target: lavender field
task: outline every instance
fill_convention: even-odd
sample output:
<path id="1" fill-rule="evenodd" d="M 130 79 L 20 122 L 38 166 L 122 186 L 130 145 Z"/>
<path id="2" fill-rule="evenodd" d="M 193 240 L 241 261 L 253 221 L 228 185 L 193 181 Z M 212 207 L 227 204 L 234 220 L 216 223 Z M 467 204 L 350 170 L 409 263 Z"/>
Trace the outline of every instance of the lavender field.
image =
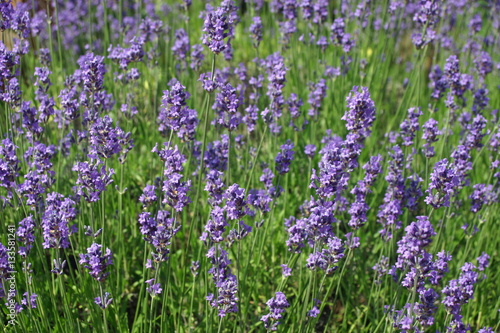
<path id="1" fill-rule="evenodd" d="M 2 332 L 380 332 L 500 332 L 500 181 L 500 1 L 432 0 L 221 0 L 0 0 L 0 325 Z"/>

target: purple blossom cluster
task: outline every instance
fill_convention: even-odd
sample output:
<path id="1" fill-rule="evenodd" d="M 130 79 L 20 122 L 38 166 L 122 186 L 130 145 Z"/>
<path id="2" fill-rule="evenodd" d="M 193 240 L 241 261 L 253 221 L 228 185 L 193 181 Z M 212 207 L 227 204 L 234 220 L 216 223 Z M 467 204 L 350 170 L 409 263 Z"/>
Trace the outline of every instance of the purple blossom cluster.
<path id="1" fill-rule="evenodd" d="M 103 253 L 102 249 L 102 245 L 94 243 L 88 248 L 86 253 L 81 253 L 79 263 L 85 268 L 89 271 L 90 276 L 100 283 L 104 282 L 110 274 L 108 267 L 113 264 L 112 255 L 111 251 L 108 249 Z"/>
<path id="2" fill-rule="evenodd" d="M 70 247 L 69 236 L 74 233 L 78 231 L 77 225 L 68 225 L 75 220 L 77 212 L 75 208 L 76 204 L 72 199 L 66 198 L 59 193 L 53 192 L 47 196 L 46 202 L 47 206 L 42 217 L 41 226 L 43 230 L 43 235 L 44 239 L 43 246 L 45 248 L 66 248 Z"/>
<path id="3" fill-rule="evenodd" d="M 242 104 L 235 88 L 229 83 L 225 84 L 219 84 L 218 88 L 218 92 L 215 99 L 214 110 L 216 110 L 216 117 L 211 124 L 215 125 L 216 124 L 222 126 L 230 131 L 237 130 L 238 126 L 242 121 L 240 113 L 238 111 L 238 107 Z"/>
<path id="4" fill-rule="evenodd" d="M 89 162 L 76 162 L 72 170 L 78 173 L 78 178 L 76 182 L 76 186 L 73 188 L 78 198 L 83 197 L 86 201 L 91 203 L 99 201 L 101 193 L 107 189 L 105 188 L 113 182 L 112 175 L 114 174 L 114 170 L 110 168 L 107 169 L 105 163 L 98 159 L 96 159 Z"/>
<path id="5" fill-rule="evenodd" d="M 155 263 L 159 264 L 168 260 L 170 252 L 170 247 L 172 239 L 180 229 L 182 225 L 177 225 L 174 217 L 170 217 L 169 211 L 159 210 L 155 217 L 150 212 L 144 212 L 139 215 L 138 221 L 143 238 L 145 241 L 153 246 L 155 251 L 151 253 Z"/>
<path id="6" fill-rule="evenodd" d="M 365 139 L 371 134 L 371 128 L 375 119 L 375 106 L 367 87 L 361 87 L 361 92 L 359 91 L 359 87 L 355 86 L 346 99 L 348 109 L 341 119 L 347 122 L 346 126 L 349 132 L 356 137 L 356 141 L 362 144 Z"/>
<path id="7" fill-rule="evenodd" d="M 206 298 L 211 306 L 218 309 L 218 316 L 222 318 L 228 314 L 237 312 L 238 310 L 237 304 L 238 300 L 237 296 L 238 284 L 236 277 L 232 272 L 229 266 L 231 262 L 228 258 L 228 253 L 221 248 L 219 250 L 218 246 L 212 246 L 206 255 L 212 265 L 208 272 L 212 277 L 214 281 L 216 289 L 216 294 L 209 293 Z"/>
<path id="8" fill-rule="evenodd" d="M 280 292 L 276 292 L 275 296 L 268 300 L 266 303 L 269 309 L 269 313 L 261 317 L 261 321 L 263 321 L 266 329 L 272 331 L 276 331 L 280 322 L 279 320 L 283 317 L 283 314 L 290 305 L 289 304 L 284 293 Z"/>
<path id="9" fill-rule="evenodd" d="M 378 176 L 382 171 L 382 158 L 382 155 L 372 156 L 369 161 L 362 167 L 365 171 L 365 178 L 359 181 L 357 185 L 350 191 L 355 197 L 354 201 L 351 205 L 348 212 L 351 217 L 348 225 L 355 230 L 359 229 L 367 222 L 367 218 L 366 214 L 369 209 L 366 199 L 367 195 L 372 192 L 370 188 L 373 184 Z"/>
<path id="10" fill-rule="evenodd" d="M 320 81 L 315 84 L 311 84 L 311 89 L 308 101 L 310 105 L 310 110 L 309 108 L 308 115 L 312 118 L 319 118 L 319 113 L 323 99 L 326 97 L 326 93 L 328 88 L 324 79 L 320 79 Z"/>
<path id="11" fill-rule="evenodd" d="M 279 175 L 283 175 L 289 172 L 289 167 L 294 158 L 295 153 L 292 149 L 294 148 L 294 144 L 289 141 L 291 140 L 288 140 L 286 144 L 284 144 L 280 147 L 281 151 L 277 155 L 275 159 L 275 170 L 277 171 Z"/>
<path id="12" fill-rule="evenodd" d="M 207 46 L 214 54 L 218 54 L 226 50 L 229 46 L 230 41 L 225 40 L 233 34 L 232 30 L 233 28 L 230 23 L 230 19 L 227 12 L 226 13 L 222 7 L 219 7 L 213 11 L 208 11 L 205 15 L 203 33 L 204 31 L 203 40 L 203 44 Z"/>
<path id="13" fill-rule="evenodd" d="M 191 182 L 189 179 L 186 181 L 182 181 L 184 168 L 183 165 L 186 160 L 185 156 L 181 154 L 177 146 L 173 147 L 170 143 L 166 142 L 163 149 L 158 150 L 158 145 L 156 144 L 152 151 L 152 152 L 157 154 L 164 163 L 163 177 L 164 177 L 162 189 L 164 196 L 162 204 L 167 204 L 178 212 L 181 212 L 191 201 L 188 193 L 191 188 Z"/>
<path id="14" fill-rule="evenodd" d="M 382 224 L 383 228 L 380 232 L 380 234 L 384 240 L 392 239 L 394 231 L 401 228 L 402 223 L 399 219 L 403 212 L 403 207 L 405 192 L 405 187 L 403 175 L 404 163 L 404 156 L 403 152 L 399 146 L 395 145 L 389 155 L 391 159 L 388 164 L 388 172 L 385 178 L 388 184 L 384 197 L 384 203 L 380 206 L 377 214 L 378 222 Z"/>
<path id="15" fill-rule="evenodd" d="M 343 18 L 339 17 L 334 20 L 331 26 L 331 34 L 330 38 L 334 46 L 341 46 L 345 53 L 349 53 L 351 49 L 355 46 L 355 42 L 349 33 L 345 32 L 345 22 Z"/>
<path id="16" fill-rule="evenodd" d="M 182 141 L 187 142 L 193 141 L 196 133 L 196 129 L 199 122 L 197 112 L 194 110 L 189 108 L 186 101 L 190 98 L 190 94 L 186 91 L 184 86 L 180 84 L 177 80 L 170 90 L 165 90 L 162 100 L 162 104 L 158 118 L 159 130 L 162 135 L 167 136 L 171 133 L 175 133 Z"/>
<path id="17" fill-rule="evenodd" d="M 19 175 L 20 167 L 20 162 L 16 154 L 16 150 L 18 147 L 8 138 L 1 140 L 0 149 L 0 186 L 5 189 L 6 193 L 4 196 L 2 193 L 1 197 L 4 206 L 10 203 L 13 198 L 13 193 L 16 189 L 16 179 Z"/>

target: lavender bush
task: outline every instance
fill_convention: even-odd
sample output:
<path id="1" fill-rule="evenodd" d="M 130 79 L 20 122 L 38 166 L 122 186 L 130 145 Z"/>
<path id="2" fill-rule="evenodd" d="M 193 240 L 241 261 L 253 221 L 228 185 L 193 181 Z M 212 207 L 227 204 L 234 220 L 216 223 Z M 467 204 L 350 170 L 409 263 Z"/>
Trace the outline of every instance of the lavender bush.
<path id="1" fill-rule="evenodd" d="M 12 1 L 0 1 L 0 293 L 0 330 L 7 332 L 436 332 L 500 332 L 500 286 L 498 217 L 500 188 L 500 4 L 496 1 L 447 1 L 206 0 Z"/>

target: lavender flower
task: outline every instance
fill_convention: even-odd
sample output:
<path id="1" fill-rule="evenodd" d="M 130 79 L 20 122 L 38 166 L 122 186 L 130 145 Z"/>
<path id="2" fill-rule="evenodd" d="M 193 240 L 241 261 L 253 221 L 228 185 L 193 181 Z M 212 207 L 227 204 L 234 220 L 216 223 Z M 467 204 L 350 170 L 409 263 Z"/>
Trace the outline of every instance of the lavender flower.
<path id="1" fill-rule="evenodd" d="M 332 36 L 330 37 L 333 44 L 337 46 L 342 46 L 344 52 L 348 53 L 355 45 L 355 43 L 350 34 L 345 32 L 345 24 L 344 19 L 340 17 L 335 19 L 331 27 Z"/>
<path id="2" fill-rule="evenodd" d="M 438 136 L 442 134 L 438 127 L 438 122 L 431 118 L 423 125 L 424 132 L 421 139 L 428 141 L 424 145 L 423 152 L 424 150 L 424 155 L 428 158 L 435 156 L 435 152 L 432 143 L 433 143 L 438 141 Z"/>
<path id="3" fill-rule="evenodd" d="M 476 184 L 473 186 L 474 190 L 473 193 L 469 197 L 471 200 L 471 206 L 470 210 L 474 213 L 479 212 L 484 205 L 489 205 L 496 201 L 497 197 L 493 190 L 493 186 L 491 185 L 486 186 L 485 184 Z"/>
<path id="4" fill-rule="evenodd" d="M 473 16 L 468 25 L 471 30 L 469 31 L 472 33 L 479 33 L 482 27 L 482 20 L 480 15 L 479 14 L 475 14 L 477 15 Z"/>
<path id="5" fill-rule="evenodd" d="M 213 53 L 218 54 L 226 50 L 229 46 L 229 42 L 225 42 L 225 39 L 230 36 L 231 36 L 232 32 L 231 33 L 232 28 L 229 23 L 229 19 L 227 13 L 223 9 L 219 7 L 215 11 L 207 12 L 204 19 L 203 38 L 203 44 L 209 47 L 209 48 Z"/>
<path id="6" fill-rule="evenodd" d="M 393 148 L 393 152 L 388 154 L 392 159 L 389 163 L 389 170 L 385 179 L 389 184 L 384 197 L 384 202 L 380 207 L 377 215 L 379 224 L 380 222 L 384 227 L 380 232 L 381 235 L 386 241 L 392 238 L 392 230 L 401 228 L 402 223 L 399 219 L 403 212 L 402 208 L 404 198 L 405 190 L 403 174 L 404 155 L 400 147 L 396 145 Z"/>
<path id="7" fill-rule="evenodd" d="M 287 302 L 285 294 L 281 292 L 276 292 L 275 297 L 269 299 L 266 303 L 269 309 L 269 313 L 261 317 L 261 321 L 263 321 L 264 325 L 267 330 L 276 331 L 279 324 L 280 324 L 280 320 L 283 316 L 283 314 L 289 306 L 289 303 Z"/>
<path id="8" fill-rule="evenodd" d="M 170 218 L 170 213 L 167 211 L 159 210 L 155 218 L 148 212 L 144 212 L 140 214 L 139 219 L 140 230 L 143 235 L 143 239 L 154 247 L 155 252 L 152 252 L 153 258 L 155 263 L 161 263 L 166 261 L 169 259 L 171 239 L 176 235 L 180 228 L 180 225 L 176 225 L 175 218 Z"/>
<path id="9" fill-rule="evenodd" d="M 92 53 L 88 53 L 82 56 L 78 59 L 78 63 L 80 67 L 81 71 L 81 75 L 86 91 L 94 94 L 99 91 L 103 89 L 103 78 L 106 71 L 104 64 L 104 56 L 96 56 Z"/>
<path id="10" fill-rule="evenodd" d="M 482 115 L 478 114 L 474 118 L 471 125 L 467 126 L 467 128 L 469 131 L 465 139 L 465 145 L 470 152 L 473 149 L 479 149 L 483 147 L 482 141 L 483 137 L 489 134 L 490 130 L 486 128 L 487 121 Z"/>
<path id="11" fill-rule="evenodd" d="M 288 265 L 283 264 L 281 265 L 283 272 L 283 277 L 285 278 L 291 276 L 292 269 L 287 266 Z"/>
<path id="12" fill-rule="evenodd" d="M 113 120 L 107 115 L 102 118 L 98 118 L 92 125 L 89 130 L 90 152 L 89 157 L 96 158 L 93 156 L 99 156 L 99 158 L 107 159 L 116 154 L 121 154 L 120 158 L 120 162 L 123 163 L 129 151 L 134 147 L 130 132 L 126 134 L 117 124 L 115 128 L 113 128 Z"/>
<path id="13" fill-rule="evenodd" d="M 182 121 L 184 113 L 184 110 L 187 106 L 186 101 L 190 98 L 190 94 L 186 91 L 184 86 L 178 81 L 172 85 L 171 90 L 165 90 L 163 93 L 161 109 L 158 117 L 159 127 L 159 131 L 164 135 L 168 135 L 170 131 L 178 132 L 182 125 Z"/>
<path id="14" fill-rule="evenodd" d="M 489 93 L 488 89 L 480 88 L 479 90 L 478 88 L 474 94 L 474 98 L 473 102 L 472 111 L 474 115 L 478 115 L 487 107 L 489 102 L 488 93 Z"/>
<path id="15" fill-rule="evenodd" d="M 191 188 L 191 180 L 182 181 L 183 175 L 183 164 L 186 160 L 185 156 L 181 154 L 177 146 L 173 148 L 171 146 L 168 142 L 164 142 L 165 148 L 159 151 L 156 144 L 151 152 L 159 154 L 158 155 L 164 163 L 164 173 L 163 175 L 165 178 L 162 189 L 165 195 L 162 203 L 167 204 L 176 210 L 177 212 L 181 212 L 191 201 L 188 193 Z"/>
<path id="16" fill-rule="evenodd" d="M 205 164 L 209 170 L 225 171 L 227 167 L 227 163 L 229 148 L 229 136 L 225 134 L 221 134 L 221 140 L 217 140 L 213 142 L 209 142 L 204 156 L 204 160 Z"/>
<path id="17" fill-rule="evenodd" d="M 446 307 L 448 314 L 452 315 L 452 319 L 450 323 L 449 329 L 461 329 L 465 332 L 465 326 L 462 321 L 462 317 L 461 313 L 463 305 L 468 303 L 473 297 L 474 289 L 474 284 L 476 284 L 478 279 L 478 273 L 474 271 L 476 267 L 470 263 L 465 263 L 463 267 L 458 280 L 451 280 L 447 286 L 443 288 L 442 292 L 445 296 L 442 302 Z"/>
<path id="18" fill-rule="evenodd" d="M 474 61 L 474 62 L 476 69 L 482 80 L 484 80 L 485 76 L 490 73 L 491 73 L 493 68 L 493 64 L 490 54 L 485 51 L 480 51 Z"/>
<path id="19" fill-rule="evenodd" d="M 210 238 L 211 242 L 215 243 L 219 243 L 223 241 L 224 237 L 223 235 L 226 230 L 226 227 L 229 226 L 224 216 L 224 209 L 216 205 L 211 211 L 209 219 L 205 227 L 206 235 L 202 236 L 202 240 L 205 240 L 208 235 Z"/>
<path id="20" fill-rule="evenodd" d="M 435 164 L 434 168 L 430 176 L 431 183 L 426 191 L 428 194 L 424 201 L 436 209 L 444 206 L 449 208 L 450 204 L 450 198 L 455 192 L 456 188 L 459 184 L 459 179 L 447 159 L 443 159 Z"/>
<path id="21" fill-rule="evenodd" d="M 448 87 L 448 82 L 446 78 L 443 74 L 443 72 L 439 66 L 440 65 L 436 65 L 433 70 L 429 73 L 429 79 L 430 81 L 429 86 L 434 89 L 433 90 L 431 97 L 435 99 L 439 99 L 444 96 L 444 93 Z"/>
<path id="22" fill-rule="evenodd" d="M 326 92 L 328 88 L 324 79 L 320 79 L 319 83 L 311 84 L 311 90 L 309 96 L 309 100 L 310 108 L 308 114 L 309 116 L 317 119 L 319 115 L 319 111 L 323 100 L 326 96 Z"/>
<path id="23" fill-rule="evenodd" d="M 370 160 L 364 167 L 366 174 L 365 179 L 358 181 L 358 183 L 351 192 L 355 196 L 355 200 L 352 204 L 348 211 L 351 217 L 348 225 L 355 230 L 361 228 L 367 221 L 366 213 L 370 207 L 366 203 L 366 195 L 371 192 L 370 187 L 375 181 L 377 176 L 382 170 L 380 163 L 382 158 L 379 154 L 378 156 L 373 156 Z"/>
<path id="24" fill-rule="evenodd" d="M 80 264 L 85 268 L 89 270 L 89 275 L 99 282 L 104 282 L 107 277 L 109 276 L 110 272 L 106 271 L 108 267 L 113 264 L 112 258 L 112 254 L 110 250 L 106 249 L 105 253 L 102 253 L 102 245 L 94 243 L 87 249 L 87 253 L 83 254 L 80 254 Z"/>
<path id="25" fill-rule="evenodd" d="M 420 127 L 418 122 L 418 118 L 423 114 L 420 108 L 413 108 L 408 109 L 408 114 L 407 118 L 401 123 L 400 128 L 400 133 L 403 140 L 403 146 L 409 146 L 413 145 L 413 141 L 416 135 L 415 131 L 416 132 L 420 130 Z"/>
<path id="26" fill-rule="evenodd" d="M 161 294 L 162 290 L 163 290 L 160 283 L 154 283 L 155 279 L 150 279 L 145 281 L 148 285 L 148 287 L 146 289 L 151 296 L 152 297 L 154 297 L 160 294 Z"/>
<path id="27" fill-rule="evenodd" d="M 18 159 L 16 155 L 16 150 L 18 147 L 14 145 L 12 141 L 8 138 L 1 140 L 0 149 L 0 187 L 5 188 L 7 192 L 6 197 L 2 195 L 1 197 L 4 203 L 4 205 L 8 203 L 12 200 L 12 192 L 16 187 L 16 179 L 19 175 L 20 168 L 20 164 Z"/>
<path id="28" fill-rule="evenodd" d="M 143 193 L 138 200 L 142 203 L 144 208 L 155 203 L 157 200 L 156 191 L 156 187 L 153 185 L 148 185 L 143 189 Z"/>
<path id="29" fill-rule="evenodd" d="M 359 92 L 359 87 L 355 85 L 347 98 L 346 97 L 347 107 L 349 108 L 341 119 L 347 122 L 346 126 L 349 131 L 357 137 L 357 141 L 362 144 L 365 138 L 369 136 L 371 132 L 371 127 L 375 119 L 375 105 L 366 87 L 361 87 L 361 92 Z"/>
<path id="30" fill-rule="evenodd" d="M 234 87 L 229 83 L 219 86 L 220 92 L 216 96 L 214 108 L 217 112 L 217 116 L 214 120 L 212 124 L 216 123 L 226 128 L 230 131 L 236 130 L 241 122 L 241 117 L 238 112 L 238 108 L 241 103 Z"/>
<path id="31" fill-rule="evenodd" d="M 294 148 L 294 144 L 289 141 L 291 140 L 287 140 L 287 143 L 282 145 L 280 148 L 281 148 L 281 152 L 278 153 L 275 159 L 275 170 L 281 175 L 283 175 L 289 172 L 289 168 L 291 161 L 293 161 L 295 152 L 292 149 Z"/>
<path id="32" fill-rule="evenodd" d="M 100 296 L 95 298 L 94 300 L 95 304 L 96 304 L 103 309 L 105 309 L 112 303 L 113 299 L 114 298 L 108 297 L 111 295 L 107 292 L 105 292 L 102 299 L 101 298 Z"/>
<path id="33" fill-rule="evenodd" d="M 261 20 L 262 19 L 258 16 L 252 18 L 252 22 L 253 22 L 250 26 L 249 31 L 251 35 L 252 42 L 254 47 L 257 48 L 262 40 L 262 29 L 263 29 Z"/>
<path id="34" fill-rule="evenodd" d="M 213 279 L 219 295 L 218 299 L 214 299 L 214 294 L 208 294 L 207 299 L 212 307 L 218 307 L 219 317 L 224 317 L 229 313 L 238 311 L 237 304 L 238 298 L 236 297 L 238 285 L 237 284 L 236 276 L 232 274 L 231 270 L 229 266 L 231 262 L 227 257 L 227 253 L 224 249 L 217 250 L 217 247 L 213 247 L 207 252 L 207 257 L 210 261 L 212 265 L 208 272 L 209 274 L 213 275 Z"/>
<path id="35" fill-rule="evenodd" d="M 306 144 L 304 152 L 310 159 L 314 158 L 315 152 L 316 154 L 317 147 L 315 145 L 311 144 L 307 145 Z"/>
<path id="36" fill-rule="evenodd" d="M 190 49 L 190 43 L 189 36 L 184 29 L 181 28 L 175 31 L 174 44 L 171 49 L 176 60 L 182 65 L 182 69 L 186 68 L 187 64 L 187 57 L 189 53 Z"/>
<path id="37" fill-rule="evenodd" d="M 195 71 L 199 71 L 203 62 L 205 57 L 203 53 L 203 46 L 200 44 L 195 44 L 191 49 L 191 60 L 190 67 Z"/>
<path id="38" fill-rule="evenodd" d="M 76 186 L 74 187 L 75 193 L 79 196 L 83 196 L 87 202 L 97 202 L 101 193 L 106 190 L 106 187 L 113 182 L 112 175 L 114 174 L 114 170 L 110 168 L 107 171 L 104 164 L 101 160 L 97 159 L 90 162 L 76 162 L 72 170 L 78 172 L 78 178 L 76 182 Z"/>
<path id="39" fill-rule="evenodd" d="M 135 37 L 130 41 L 130 48 L 123 48 L 119 46 L 119 45 L 113 48 L 111 44 L 108 49 L 108 58 L 115 62 L 119 64 L 120 69 L 125 70 L 127 69 L 129 64 L 142 61 L 145 54 L 143 48 L 143 42 Z"/>
<path id="40" fill-rule="evenodd" d="M 69 198 L 66 198 L 59 193 L 53 192 L 47 196 L 47 206 L 42 217 L 41 226 L 43 230 L 43 235 L 44 239 L 43 246 L 45 248 L 68 248 L 70 244 L 69 241 L 69 236 L 77 231 L 76 224 L 70 227 L 69 223 L 73 221 L 76 217 L 75 202 Z"/>
<path id="41" fill-rule="evenodd" d="M 233 184 L 227 188 L 223 196 L 226 200 L 225 209 L 227 213 L 227 217 L 232 220 L 239 220 L 245 216 L 245 209 L 246 205 L 245 196 L 245 189 L 241 188 L 238 184 Z"/>
<path id="42" fill-rule="evenodd" d="M 18 238 L 18 241 L 24 245 L 19 247 L 18 253 L 24 258 L 27 256 L 32 248 L 35 241 L 35 237 L 34 233 L 35 229 L 35 224 L 32 215 L 29 216 L 22 220 L 19 224 L 16 234 Z"/>
<path id="43" fill-rule="evenodd" d="M 490 257 L 487 253 L 483 252 L 482 251 L 481 257 L 480 255 L 477 259 L 478 263 L 478 270 L 480 271 L 484 271 L 485 269 L 485 268 L 489 267 L 489 263 Z"/>

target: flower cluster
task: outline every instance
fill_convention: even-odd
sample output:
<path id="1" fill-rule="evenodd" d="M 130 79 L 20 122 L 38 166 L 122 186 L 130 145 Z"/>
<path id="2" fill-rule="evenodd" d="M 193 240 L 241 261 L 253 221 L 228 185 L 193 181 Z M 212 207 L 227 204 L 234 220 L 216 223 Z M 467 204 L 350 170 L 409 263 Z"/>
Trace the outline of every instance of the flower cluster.
<path id="1" fill-rule="evenodd" d="M 66 198 L 59 193 L 53 192 L 47 196 L 47 206 L 43 215 L 41 224 L 43 231 L 44 240 L 43 245 L 44 248 L 68 248 L 70 244 L 69 241 L 69 236 L 78 230 L 75 224 L 71 228 L 68 224 L 76 218 L 75 202 L 71 198 Z"/>
<path id="2" fill-rule="evenodd" d="M 170 218 L 170 213 L 167 211 L 159 210 L 155 217 L 148 212 L 141 213 L 138 220 L 141 232 L 145 241 L 153 246 L 155 250 L 152 254 L 154 262 L 159 264 L 168 260 L 169 259 L 171 240 L 177 233 L 180 230 L 181 226 L 176 224 L 175 218 Z"/>
<path id="3" fill-rule="evenodd" d="M 97 280 L 100 283 L 104 282 L 110 273 L 107 269 L 107 267 L 113 264 L 112 255 L 111 251 L 107 248 L 104 254 L 102 251 L 102 245 L 94 243 L 87 249 L 87 253 L 81 253 L 79 263 L 85 268 L 89 271 L 90 276 Z"/>
<path id="4" fill-rule="evenodd" d="M 425 192 L 429 193 L 425 199 L 425 202 L 435 208 L 446 207 L 450 207 L 450 197 L 454 194 L 459 183 L 459 179 L 456 170 L 453 169 L 447 159 L 443 159 L 435 164 L 434 168 L 430 176 L 430 183 L 428 188 Z"/>
<path id="5" fill-rule="evenodd" d="M 20 167 L 20 163 L 17 157 L 16 152 L 17 146 L 8 138 L 1 140 L 0 149 L 0 187 L 3 187 L 6 191 L 6 196 L 1 196 L 2 200 L 4 204 L 9 204 L 13 197 L 12 191 L 16 189 L 16 179 L 19 175 Z"/>
<path id="6" fill-rule="evenodd" d="M 230 25 L 228 16 L 222 7 L 218 7 L 215 11 L 211 11 L 206 13 L 204 21 L 203 36 L 203 42 L 213 53 L 218 54 L 226 50 L 229 46 L 229 41 L 225 41 L 226 38 L 232 35 L 232 31 L 233 27 Z"/>
<path id="7" fill-rule="evenodd" d="M 210 293 L 206 298 L 211 306 L 218 309 L 218 313 L 219 317 L 223 318 L 229 313 L 238 311 L 237 305 L 238 299 L 237 297 L 238 287 L 236 276 L 232 273 L 229 266 L 231 262 L 228 258 L 228 253 L 218 246 L 214 246 L 208 251 L 207 256 L 212 266 L 207 272 L 212 275 L 216 288 L 218 297 Z"/>
<path id="8" fill-rule="evenodd" d="M 275 170 L 280 174 L 278 175 L 283 175 L 289 172 L 289 169 L 291 162 L 294 158 L 294 153 L 295 153 L 292 149 L 294 148 L 294 144 L 289 141 L 291 140 L 288 140 L 286 144 L 281 145 L 280 150 L 281 148 L 281 152 L 278 153 L 275 159 Z"/>
<path id="9" fill-rule="evenodd" d="M 266 330 L 276 331 L 279 324 L 280 324 L 280 320 L 283 316 L 283 314 L 290 305 L 289 304 L 284 293 L 280 292 L 276 292 L 275 297 L 269 299 L 266 303 L 269 309 L 269 313 L 261 317 L 261 319 L 264 323 Z"/>
<path id="10" fill-rule="evenodd" d="M 351 49 L 355 46 L 355 41 L 352 39 L 350 34 L 345 32 L 345 23 L 343 18 L 339 17 L 340 18 L 336 18 L 331 26 L 331 34 L 330 38 L 333 44 L 337 46 L 341 46 L 344 52 L 349 53 Z"/>
<path id="11" fill-rule="evenodd" d="M 188 107 L 186 102 L 190 96 L 183 85 L 182 86 L 177 80 L 170 90 L 165 90 L 163 95 L 161 108 L 158 116 L 159 130 L 162 135 L 166 136 L 172 132 L 176 133 L 179 138 L 186 142 L 189 142 L 194 140 L 196 128 L 199 122 L 197 112 L 194 110 Z"/>
<path id="12" fill-rule="evenodd" d="M 375 181 L 379 173 L 381 173 L 382 169 L 381 163 L 382 159 L 381 155 L 371 157 L 369 162 L 362 167 L 365 171 L 365 179 L 358 181 L 357 185 L 352 189 L 351 193 L 355 196 L 355 200 L 351 205 L 348 212 L 351 217 L 348 225 L 355 230 L 359 229 L 367 222 L 367 218 L 366 214 L 369 208 L 366 202 L 366 196 L 371 192 L 370 188 Z"/>
<path id="13" fill-rule="evenodd" d="M 18 252 L 22 257 L 26 257 L 29 253 L 32 248 L 35 241 L 35 237 L 34 233 L 36 228 L 32 215 L 30 215 L 24 219 L 20 223 L 19 221 L 19 226 L 16 232 L 17 238 L 18 236 L 18 241 L 24 245 L 19 247 L 19 251 Z"/>
<path id="14" fill-rule="evenodd" d="M 346 99 L 348 109 L 341 119 L 347 122 L 346 126 L 349 131 L 356 136 L 356 141 L 362 144 L 365 138 L 369 136 L 371 132 L 371 128 L 375 119 L 375 106 L 367 87 L 361 87 L 361 92 L 359 91 L 359 87 L 355 86 Z"/>
<path id="15" fill-rule="evenodd" d="M 153 149 L 152 152 L 157 154 L 164 163 L 164 170 L 163 174 L 164 178 L 162 190 L 163 190 L 164 194 L 163 204 L 167 204 L 173 208 L 178 212 L 181 212 L 191 201 L 188 193 L 191 187 L 191 180 L 182 181 L 183 175 L 183 164 L 186 160 L 185 156 L 181 154 L 177 146 L 173 147 L 166 141 L 165 146 L 162 150 L 158 150 L 157 144 Z"/>
<path id="16" fill-rule="evenodd" d="M 74 191 L 78 197 L 83 196 L 87 202 L 95 202 L 99 201 L 101 193 L 107 189 L 105 188 L 113 182 L 112 175 L 114 174 L 114 170 L 110 168 L 106 169 L 105 163 L 98 159 L 96 159 L 89 162 L 76 162 L 72 170 L 78 172 L 78 177 Z"/>

